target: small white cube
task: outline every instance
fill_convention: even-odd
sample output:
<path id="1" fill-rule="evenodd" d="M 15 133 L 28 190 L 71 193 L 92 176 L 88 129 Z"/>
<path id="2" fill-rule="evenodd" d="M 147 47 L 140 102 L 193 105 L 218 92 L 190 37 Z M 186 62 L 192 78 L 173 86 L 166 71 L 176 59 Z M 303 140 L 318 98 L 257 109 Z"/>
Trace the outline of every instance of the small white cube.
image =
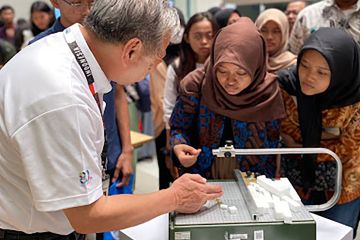
<path id="1" fill-rule="evenodd" d="M 228 209 L 231 214 L 235 214 L 237 212 L 237 208 L 234 206 L 230 206 Z"/>
<path id="2" fill-rule="evenodd" d="M 228 205 L 224 204 L 220 204 L 220 208 L 223 210 L 227 210 L 228 209 Z"/>

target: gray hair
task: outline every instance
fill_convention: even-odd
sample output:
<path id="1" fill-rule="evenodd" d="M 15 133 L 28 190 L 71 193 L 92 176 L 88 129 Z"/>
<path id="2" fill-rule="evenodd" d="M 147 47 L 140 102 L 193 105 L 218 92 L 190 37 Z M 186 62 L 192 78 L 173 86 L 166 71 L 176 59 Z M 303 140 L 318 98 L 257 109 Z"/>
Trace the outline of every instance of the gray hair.
<path id="1" fill-rule="evenodd" d="M 133 38 L 138 38 L 143 42 L 146 54 L 152 54 L 157 52 L 160 48 L 163 38 L 166 34 L 171 33 L 172 37 L 179 31 L 179 18 L 175 9 L 170 7 L 167 0 L 95 0 L 93 7 L 91 8 L 90 13 L 84 21 L 84 25 L 98 37 L 102 41 L 115 44 L 121 43 L 125 43 Z"/>

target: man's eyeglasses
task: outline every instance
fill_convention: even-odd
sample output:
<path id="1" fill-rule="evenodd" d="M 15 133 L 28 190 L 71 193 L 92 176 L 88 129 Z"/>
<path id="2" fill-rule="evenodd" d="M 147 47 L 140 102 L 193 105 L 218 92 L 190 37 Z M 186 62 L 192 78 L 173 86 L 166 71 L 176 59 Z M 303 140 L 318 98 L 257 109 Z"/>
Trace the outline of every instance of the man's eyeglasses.
<path id="1" fill-rule="evenodd" d="M 91 8 L 93 6 L 94 2 L 94 0 L 87 2 L 71 2 L 68 0 L 61 0 L 63 1 L 70 6 L 76 8 Z"/>

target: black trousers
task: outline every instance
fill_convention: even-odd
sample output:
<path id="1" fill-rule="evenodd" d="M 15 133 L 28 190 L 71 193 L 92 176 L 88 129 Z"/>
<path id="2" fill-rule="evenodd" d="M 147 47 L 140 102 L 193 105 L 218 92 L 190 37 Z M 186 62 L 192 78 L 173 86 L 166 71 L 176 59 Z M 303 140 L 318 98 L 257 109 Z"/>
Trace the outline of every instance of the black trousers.
<path id="1" fill-rule="evenodd" d="M 155 140 L 157 157 L 158 164 L 159 170 L 159 189 L 165 189 L 169 187 L 171 182 L 175 181 L 174 180 L 170 173 L 170 171 L 166 166 L 165 159 L 167 154 L 166 149 L 166 130 L 164 129 L 161 133 Z"/>
<path id="2" fill-rule="evenodd" d="M 53 233 L 48 232 L 40 233 L 27 234 L 23 232 L 11 230 L 6 230 L 0 229 L 0 240 L 85 240 L 86 235 L 76 233 L 74 232 L 68 235 L 60 235 Z"/>

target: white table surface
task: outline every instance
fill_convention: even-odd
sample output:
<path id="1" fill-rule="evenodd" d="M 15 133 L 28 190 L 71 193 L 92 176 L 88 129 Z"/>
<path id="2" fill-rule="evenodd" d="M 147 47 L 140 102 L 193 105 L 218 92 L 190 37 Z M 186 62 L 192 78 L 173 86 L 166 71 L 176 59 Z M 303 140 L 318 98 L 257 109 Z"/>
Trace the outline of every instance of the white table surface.
<path id="1" fill-rule="evenodd" d="M 142 224 L 129 228 L 122 230 L 127 236 L 134 240 L 168 240 L 169 231 L 168 226 L 169 226 L 168 219 L 168 213 L 160 216 Z M 315 214 L 311 214 L 316 222 L 316 228 L 317 240 L 352 240 L 353 232 L 352 228 L 344 225 L 322 217 Z M 125 238 L 120 238 L 122 240 Z"/>
<path id="2" fill-rule="evenodd" d="M 122 230 L 123 234 L 124 233 L 132 239 L 135 240 L 168 240 L 169 234 L 169 218 L 168 214 L 164 214 L 149 221 L 139 225 L 129 228 Z"/>
<path id="3" fill-rule="evenodd" d="M 347 226 L 328 219 L 317 215 L 312 213 L 311 214 L 312 216 L 316 222 L 316 226 L 317 240 L 352 240 L 353 238 L 353 232 L 352 228 Z"/>

